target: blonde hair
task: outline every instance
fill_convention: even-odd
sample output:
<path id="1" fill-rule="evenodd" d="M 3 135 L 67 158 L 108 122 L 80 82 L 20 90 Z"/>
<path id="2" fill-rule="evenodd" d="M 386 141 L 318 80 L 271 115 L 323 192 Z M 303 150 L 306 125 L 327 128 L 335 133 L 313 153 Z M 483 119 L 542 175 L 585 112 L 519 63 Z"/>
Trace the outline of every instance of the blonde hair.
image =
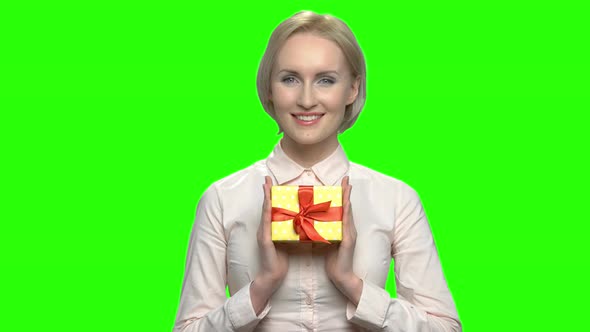
<path id="1" fill-rule="evenodd" d="M 336 43 L 342 51 L 350 67 L 352 80 L 360 78 L 357 97 L 353 103 L 346 106 L 344 119 L 338 131 L 341 133 L 351 127 L 357 119 L 364 105 L 366 97 L 366 67 L 364 57 L 354 35 L 348 26 L 341 20 L 329 15 L 320 15 L 310 11 L 303 11 L 297 13 L 284 21 L 273 31 L 260 64 L 257 77 L 257 86 L 259 98 L 266 112 L 276 121 L 274 107 L 270 98 L 270 86 L 272 71 L 278 52 L 289 37 L 296 33 L 304 32 L 312 33 Z"/>

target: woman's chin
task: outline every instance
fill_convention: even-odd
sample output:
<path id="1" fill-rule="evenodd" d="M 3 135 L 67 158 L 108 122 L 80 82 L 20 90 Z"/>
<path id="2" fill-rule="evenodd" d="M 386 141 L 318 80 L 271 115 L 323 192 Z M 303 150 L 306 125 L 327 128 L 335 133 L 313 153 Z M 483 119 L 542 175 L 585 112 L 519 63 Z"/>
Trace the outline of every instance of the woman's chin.
<path id="1" fill-rule="evenodd" d="M 303 135 L 289 135 L 285 134 L 284 138 L 289 142 L 287 143 L 304 147 L 323 145 L 330 145 L 333 141 L 328 137 L 313 133 L 307 133 Z"/>

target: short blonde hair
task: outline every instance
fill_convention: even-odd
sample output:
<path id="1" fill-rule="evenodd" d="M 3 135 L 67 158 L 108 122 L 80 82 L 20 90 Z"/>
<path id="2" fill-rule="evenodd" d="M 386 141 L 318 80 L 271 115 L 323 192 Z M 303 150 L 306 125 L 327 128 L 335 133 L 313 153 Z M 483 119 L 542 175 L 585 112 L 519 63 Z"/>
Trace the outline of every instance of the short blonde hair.
<path id="1" fill-rule="evenodd" d="M 272 70 L 279 51 L 289 37 L 296 33 L 305 32 L 312 33 L 334 42 L 339 46 L 348 62 L 353 82 L 357 77 L 360 79 L 357 96 L 354 102 L 345 108 L 345 117 L 338 131 L 341 133 L 351 127 L 357 119 L 364 105 L 366 98 L 366 68 L 364 56 L 352 31 L 342 20 L 329 15 L 320 15 L 310 11 L 303 11 L 297 13 L 284 21 L 273 31 L 260 64 L 257 77 L 257 86 L 259 98 L 266 112 L 276 121 L 274 107 L 270 98 Z"/>

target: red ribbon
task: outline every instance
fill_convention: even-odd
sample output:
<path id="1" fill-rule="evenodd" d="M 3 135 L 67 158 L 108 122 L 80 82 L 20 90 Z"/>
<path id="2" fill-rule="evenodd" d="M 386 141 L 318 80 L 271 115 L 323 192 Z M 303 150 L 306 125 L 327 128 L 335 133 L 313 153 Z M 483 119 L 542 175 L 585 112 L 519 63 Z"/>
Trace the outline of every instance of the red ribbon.
<path id="1" fill-rule="evenodd" d="M 313 186 L 299 186 L 298 192 L 300 212 L 296 212 L 276 207 L 272 207 L 272 221 L 284 221 L 293 219 L 293 223 L 295 231 L 300 237 L 300 241 L 310 240 L 322 242 L 330 244 L 330 242 L 323 238 L 314 228 L 314 220 L 321 221 L 329 221 L 342 220 L 342 207 L 330 207 L 332 201 L 329 201 L 317 204 L 313 204 L 314 193 Z"/>

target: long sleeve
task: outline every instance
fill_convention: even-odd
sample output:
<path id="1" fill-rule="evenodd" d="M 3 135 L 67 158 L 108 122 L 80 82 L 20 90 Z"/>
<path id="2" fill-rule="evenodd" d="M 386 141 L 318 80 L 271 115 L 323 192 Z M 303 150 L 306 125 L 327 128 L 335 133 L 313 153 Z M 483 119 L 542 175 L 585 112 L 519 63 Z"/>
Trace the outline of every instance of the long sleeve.
<path id="1" fill-rule="evenodd" d="M 415 191 L 408 187 L 399 197 L 397 204 L 396 223 L 394 230 L 391 254 L 395 263 L 394 267 L 397 292 L 397 298 L 390 298 L 389 293 L 381 287 L 363 279 L 363 287 L 360 300 L 356 308 L 349 302 L 347 309 L 347 318 L 353 323 L 371 331 L 408 332 L 447 331 L 462 331 L 462 327 L 451 295 L 446 284 L 439 259 L 430 228 L 421 203 Z"/>
<path id="2" fill-rule="evenodd" d="M 224 235 L 222 219 L 223 211 L 215 185 L 205 192 L 198 205 L 187 256 L 186 267 L 179 308 L 173 332 L 220 331 L 252 331 L 258 323 L 269 311 L 269 306 L 257 317 L 251 304 L 249 288 L 250 284 L 246 285 L 227 300 L 225 290 L 227 279 L 227 266 L 226 262 L 227 242 Z"/>

